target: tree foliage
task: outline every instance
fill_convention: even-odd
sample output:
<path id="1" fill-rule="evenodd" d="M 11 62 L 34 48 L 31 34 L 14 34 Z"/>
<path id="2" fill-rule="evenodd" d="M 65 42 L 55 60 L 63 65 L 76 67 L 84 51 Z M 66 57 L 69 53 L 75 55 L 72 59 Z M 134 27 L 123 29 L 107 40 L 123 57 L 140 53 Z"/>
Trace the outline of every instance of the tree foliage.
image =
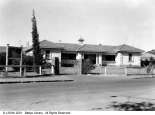
<path id="1" fill-rule="evenodd" d="M 34 56 L 33 60 L 33 64 L 36 65 L 41 65 L 42 63 L 42 56 L 40 47 L 39 42 L 39 35 L 37 29 L 37 24 L 34 12 L 34 9 L 33 11 L 32 26 L 32 35 L 33 49 L 33 56 Z"/>
<path id="2" fill-rule="evenodd" d="M 153 71 L 155 67 L 155 58 L 154 60 L 151 56 L 149 63 L 149 64 L 146 69 L 147 73 L 152 73 L 153 75 Z"/>
<path id="3" fill-rule="evenodd" d="M 89 59 L 86 59 L 82 60 L 82 74 L 88 74 L 91 70 L 95 68 L 91 60 Z"/>

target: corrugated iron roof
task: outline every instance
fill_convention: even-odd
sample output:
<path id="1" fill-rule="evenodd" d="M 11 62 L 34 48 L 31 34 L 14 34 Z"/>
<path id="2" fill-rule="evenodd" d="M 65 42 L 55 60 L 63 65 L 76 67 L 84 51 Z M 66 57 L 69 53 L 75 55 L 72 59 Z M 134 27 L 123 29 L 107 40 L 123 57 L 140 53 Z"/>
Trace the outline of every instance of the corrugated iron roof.
<path id="1" fill-rule="evenodd" d="M 117 46 L 115 50 L 117 52 L 131 52 L 131 53 L 135 52 L 140 53 L 144 52 L 144 50 L 139 49 L 132 46 L 131 46 L 124 44 L 123 45 Z"/>

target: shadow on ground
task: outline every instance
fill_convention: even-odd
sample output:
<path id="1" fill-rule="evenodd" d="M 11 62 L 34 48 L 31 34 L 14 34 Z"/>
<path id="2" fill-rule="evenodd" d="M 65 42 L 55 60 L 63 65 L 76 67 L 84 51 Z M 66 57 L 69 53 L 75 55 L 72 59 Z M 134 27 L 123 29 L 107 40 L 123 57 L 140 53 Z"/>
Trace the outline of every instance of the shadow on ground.
<path id="1" fill-rule="evenodd" d="M 112 102 L 112 103 L 111 107 L 115 109 L 115 110 L 122 111 L 155 111 L 155 105 L 153 103 L 149 102 L 123 102 L 125 103 Z"/>
<path id="2" fill-rule="evenodd" d="M 150 102 L 127 102 L 121 103 L 114 101 L 113 100 L 112 104 L 111 104 L 107 107 L 103 108 L 101 107 L 93 108 L 90 110 L 97 111 L 110 111 L 108 110 L 113 111 L 155 111 L 155 104 L 154 104 Z"/>

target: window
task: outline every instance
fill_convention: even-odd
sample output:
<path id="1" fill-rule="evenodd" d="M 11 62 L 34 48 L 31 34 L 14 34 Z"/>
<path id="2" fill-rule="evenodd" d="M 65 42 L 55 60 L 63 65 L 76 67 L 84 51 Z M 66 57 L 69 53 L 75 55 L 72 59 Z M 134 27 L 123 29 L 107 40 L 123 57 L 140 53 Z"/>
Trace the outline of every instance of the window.
<path id="1" fill-rule="evenodd" d="M 50 59 L 50 50 L 46 50 L 46 54 L 45 58 L 48 59 Z"/>
<path id="2" fill-rule="evenodd" d="M 61 59 L 67 59 L 72 60 L 76 60 L 76 54 L 70 53 L 62 53 L 61 55 Z"/>
<path id="3" fill-rule="evenodd" d="M 62 58 L 61 62 L 61 66 L 64 67 L 74 67 L 74 66 L 76 62 L 76 54 L 72 53 L 62 53 L 61 56 L 61 60 Z"/>
<path id="4" fill-rule="evenodd" d="M 129 62 L 132 62 L 132 54 L 129 54 Z"/>
<path id="5" fill-rule="evenodd" d="M 105 55 L 101 56 L 104 58 L 101 58 L 105 61 L 115 61 L 115 55 Z"/>

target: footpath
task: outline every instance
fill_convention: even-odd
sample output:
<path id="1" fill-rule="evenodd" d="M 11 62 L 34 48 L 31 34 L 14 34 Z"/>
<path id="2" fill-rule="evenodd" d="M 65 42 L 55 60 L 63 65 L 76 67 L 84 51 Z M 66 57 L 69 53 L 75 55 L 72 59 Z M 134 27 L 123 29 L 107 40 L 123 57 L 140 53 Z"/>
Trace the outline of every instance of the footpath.
<path id="1" fill-rule="evenodd" d="M 46 76 L 32 77 L 16 77 L 18 78 L 10 77 L 1 77 L 0 80 L 0 84 L 15 83 L 24 83 L 39 82 L 60 82 L 75 81 L 69 77 L 61 75 L 57 76 L 56 75 L 52 75 L 50 76 Z"/>

